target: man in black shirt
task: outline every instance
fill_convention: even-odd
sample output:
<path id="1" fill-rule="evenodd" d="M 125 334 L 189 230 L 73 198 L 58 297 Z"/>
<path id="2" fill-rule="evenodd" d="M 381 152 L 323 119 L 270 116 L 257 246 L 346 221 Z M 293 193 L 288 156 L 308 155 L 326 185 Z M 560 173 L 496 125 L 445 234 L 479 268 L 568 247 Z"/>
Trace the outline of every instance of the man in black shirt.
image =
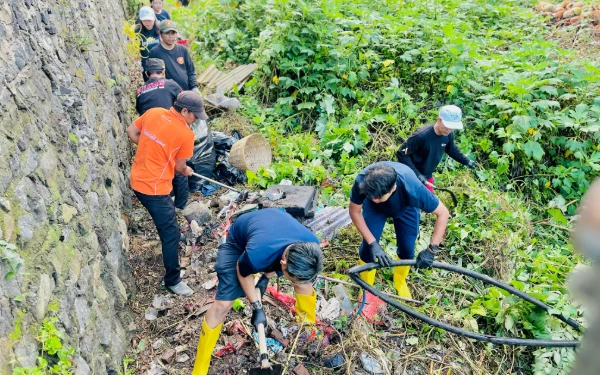
<path id="1" fill-rule="evenodd" d="M 161 42 L 150 51 L 149 58 L 158 58 L 164 61 L 166 69 L 166 78 L 174 80 L 184 91 L 191 90 L 199 93 L 197 86 L 196 74 L 193 62 L 187 49 L 183 46 L 176 43 L 177 39 L 177 31 L 175 22 L 168 20 L 163 20 L 160 24 Z"/>
<path id="2" fill-rule="evenodd" d="M 150 79 L 136 91 L 136 110 L 141 116 L 149 109 L 159 107 L 167 109 L 171 108 L 177 96 L 183 90 L 175 81 L 164 78 L 165 69 L 165 65 L 162 60 L 155 58 L 149 58 L 145 66 L 146 73 Z"/>
<path id="3" fill-rule="evenodd" d="M 433 192 L 433 173 L 437 167 L 445 153 L 458 162 L 471 168 L 475 168 L 475 162 L 471 160 L 461 152 L 455 144 L 453 131 L 463 129 L 462 112 L 459 107 L 452 105 L 441 107 L 436 123 L 432 125 L 427 125 L 418 129 L 403 143 L 396 153 L 398 161 L 408 166 L 414 171 L 418 178 L 429 190 Z"/>

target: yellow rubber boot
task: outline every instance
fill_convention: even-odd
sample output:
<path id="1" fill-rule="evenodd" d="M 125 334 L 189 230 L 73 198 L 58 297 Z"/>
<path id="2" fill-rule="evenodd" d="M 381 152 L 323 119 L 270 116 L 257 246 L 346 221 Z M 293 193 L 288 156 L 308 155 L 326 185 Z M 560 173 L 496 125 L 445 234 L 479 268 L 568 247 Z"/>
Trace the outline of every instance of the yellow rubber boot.
<path id="1" fill-rule="evenodd" d="M 295 307 L 297 319 L 302 320 L 306 323 L 316 323 L 316 294 L 313 289 L 312 295 L 308 295 L 296 293 L 294 293 L 296 300 Z"/>
<path id="2" fill-rule="evenodd" d="M 406 283 L 406 278 L 410 270 L 410 266 L 396 266 L 394 269 L 393 279 L 394 283 L 397 293 L 400 297 L 408 298 L 412 299 L 412 296 L 408 287 Z"/>
<path id="3" fill-rule="evenodd" d="M 376 269 L 375 269 L 368 271 L 364 271 L 360 273 L 360 276 L 367 284 L 372 285 L 374 284 L 376 273 Z M 359 259 L 358 265 L 363 265 L 366 263 L 361 260 Z"/>
<path id="4" fill-rule="evenodd" d="M 192 375 L 207 375 L 210 364 L 211 356 L 221 332 L 222 324 L 212 329 L 208 327 L 205 319 L 202 324 L 202 329 L 199 340 L 195 362 Z"/>

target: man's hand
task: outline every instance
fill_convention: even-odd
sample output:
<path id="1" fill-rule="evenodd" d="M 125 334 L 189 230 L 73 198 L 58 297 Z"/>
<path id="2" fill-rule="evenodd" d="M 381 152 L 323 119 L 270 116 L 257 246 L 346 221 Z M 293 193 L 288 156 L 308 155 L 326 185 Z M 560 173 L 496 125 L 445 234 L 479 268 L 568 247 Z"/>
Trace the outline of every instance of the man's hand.
<path id="1" fill-rule="evenodd" d="M 428 179 L 422 174 L 420 174 L 417 176 L 420 182 L 424 184 L 426 184 Z"/>
<path id="2" fill-rule="evenodd" d="M 377 241 L 374 241 L 374 242 L 368 245 L 371 252 L 372 258 L 382 266 L 386 267 L 390 266 L 392 261 L 391 259 L 385 252 L 381 247 Z"/>
<path id="3" fill-rule="evenodd" d="M 266 316 L 262 307 L 253 310 L 251 321 L 252 325 L 258 330 L 258 326 L 262 323 L 265 328 L 267 324 Z"/>
<path id="4" fill-rule="evenodd" d="M 194 171 L 191 167 L 187 166 L 186 167 L 186 168 L 183 174 L 183 175 L 188 177 L 192 175 Z"/>
<path id="5" fill-rule="evenodd" d="M 477 165 L 475 161 L 472 160 L 471 159 L 467 165 L 469 168 L 474 169 L 475 169 Z"/>
<path id="6" fill-rule="evenodd" d="M 439 249 L 437 245 L 430 244 L 427 249 L 420 252 L 417 258 L 415 266 L 417 268 L 431 268 L 436 254 Z"/>
<path id="7" fill-rule="evenodd" d="M 267 274 L 263 274 L 256 285 L 256 288 L 258 288 L 261 294 L 261 297 L 265 295 L 266 289 L 268 285 L 269 279 L 266 275 Z"/>

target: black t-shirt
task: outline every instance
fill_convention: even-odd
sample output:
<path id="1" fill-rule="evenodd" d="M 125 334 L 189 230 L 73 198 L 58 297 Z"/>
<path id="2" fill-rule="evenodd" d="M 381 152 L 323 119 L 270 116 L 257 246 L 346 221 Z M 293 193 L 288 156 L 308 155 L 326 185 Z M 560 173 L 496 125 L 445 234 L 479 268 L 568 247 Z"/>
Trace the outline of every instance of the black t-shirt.
<path id="1" fill-rule="evenodd" d="M 230 227 L 228 240 L 244 251 L 238 261 L 240 273 L 243 277 L 260 272 L 280 272 L 282 255 L 286 248 L 294 242 L 310 242 L 319 243 L 317 237 L 307 228 L 301 224 L 289 214 L 279 209 L 269 208 L 247 213 L 240 216 Z"/>
<path id="2" fill-rule="evenodd" d="M 151 29 L 149 30 L 141 24 L 136 27 L 136 33 L 139 33 L 140 37 L 140 52 L 142 60 L 142 66 L 144 66 L 145 62 L 149 55 L 151 49 L 158 45 L 160 42 L 160 34 L 159 29 L 156 25 Z"/>
<path id="3" fill-rule="evenodd" d="M 174 80 L 184 90 L 191 90 L 197 87 L 196 74 L 193 62 L 186 47 L 178 44 L 175 44 L 173 49 L 169 50 L 165 49 L 161 44 L 159 44 L 150 51 L 149 58 L 158 58 L 163 60 L 165 64 L 166 78 Z"/>
<path id="4" fill-rule="evenodd" d="M 454 133 L 451 133 L 447 136 L 437 135 L 432 124 L 420 128 L 413 133 L 401 146 L 396 153 L 398 161 L 408 166 L 414 171 L 417 176 L 422 175 L 429 179 L 437 167 L 445 153 L 455 160 L 464 165 L 468 165 L 470 161 L 458 148 L 454 141 Z"/>
<path id="5" fill-rule="evenodd" d="M 182 90 L 180 86 L 173 80 L 160 78 L 151 78 L 142 86 L 136 91 L 136 111 L 142 116 L 148 109 L 160 107 L 160 108 L 169 109 L 172 107 L 177 96 Z"/>

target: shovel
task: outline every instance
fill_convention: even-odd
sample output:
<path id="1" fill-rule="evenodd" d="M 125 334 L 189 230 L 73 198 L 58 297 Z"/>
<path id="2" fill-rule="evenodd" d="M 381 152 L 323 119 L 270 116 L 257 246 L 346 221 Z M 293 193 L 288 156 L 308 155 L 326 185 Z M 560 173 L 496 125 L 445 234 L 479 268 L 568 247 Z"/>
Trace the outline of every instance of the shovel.
<path id="1" fill-rule="evenodd" d="M 249 375 L 281 375 L 283 371 L 281 364 L 275 364 L 271 365 L 269 361 L 269 357 L 267 349 L 265 332 L 265 328 L 263 324 L 259 324 L 257 328 L 259 340 L 259 346 L 261 362 L 261 367 L 257 368 L 253 368 L 249 370 Z M 261 295 L 260 290 L 256 287 L 256 293 L 260 302 L 261 300 Z"/>
<path id="2" fill-rule="evenodd" d="M 235 192 L 240 193 L 241 193 L 241 191 L 232 187 L 228 186 L 217 181 L 204 176 L 196 173 L 192 173 L 193 176 L 206 180 L 210 182 L 226 188 Z"/>

